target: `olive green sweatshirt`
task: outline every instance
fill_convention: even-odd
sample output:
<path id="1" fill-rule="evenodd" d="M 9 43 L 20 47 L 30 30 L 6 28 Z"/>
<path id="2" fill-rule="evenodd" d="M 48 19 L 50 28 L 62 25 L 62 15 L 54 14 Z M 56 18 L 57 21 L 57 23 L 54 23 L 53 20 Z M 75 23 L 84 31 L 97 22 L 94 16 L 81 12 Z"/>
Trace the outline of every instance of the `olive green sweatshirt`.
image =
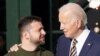
<path id="1" fill-rule="evenodd" d="M 49 51 L 42 48 L 39 48 L 35 51 L 27 51 L 23 49 L 20 47 L 19 46 L 19 50 L 15 52 L 10 52 L 5 55 L 6 56 L 54 56 L 52 52 Z"/>

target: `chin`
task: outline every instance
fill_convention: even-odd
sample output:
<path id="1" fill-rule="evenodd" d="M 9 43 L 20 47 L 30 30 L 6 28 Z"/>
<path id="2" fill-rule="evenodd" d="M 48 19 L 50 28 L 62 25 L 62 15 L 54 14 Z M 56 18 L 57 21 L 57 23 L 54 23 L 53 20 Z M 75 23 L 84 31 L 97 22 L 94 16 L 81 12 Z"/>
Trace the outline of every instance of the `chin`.
<path id="1" fill-rule="evenodd" d="M 45 41 L 40 41 L 41 46 L 42 45 L 45 44 Z"/>

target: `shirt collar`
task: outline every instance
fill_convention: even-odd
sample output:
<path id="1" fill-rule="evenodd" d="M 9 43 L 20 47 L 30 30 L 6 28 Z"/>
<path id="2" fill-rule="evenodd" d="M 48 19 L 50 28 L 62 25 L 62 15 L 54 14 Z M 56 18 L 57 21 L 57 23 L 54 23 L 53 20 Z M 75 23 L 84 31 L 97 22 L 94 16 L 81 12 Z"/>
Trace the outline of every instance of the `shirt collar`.
<path id="1" fill-rule="evenodd" d="M 75 39 L 79 42 L 80 42 L 84 43 L 88 36 L 90 32 L 90 30 L 86 28 L 85 28 L 81 34 Z"/>

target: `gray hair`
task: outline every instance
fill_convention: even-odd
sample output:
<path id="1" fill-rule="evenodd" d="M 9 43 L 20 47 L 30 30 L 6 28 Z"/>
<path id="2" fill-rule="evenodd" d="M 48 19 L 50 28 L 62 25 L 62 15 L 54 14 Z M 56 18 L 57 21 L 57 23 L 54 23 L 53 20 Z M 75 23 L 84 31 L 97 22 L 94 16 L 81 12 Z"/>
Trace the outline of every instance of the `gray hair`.
<path id="1" fill-rule="evenodd" d="M 60 8 L 59 7 L 59 12 L 69 13 L 69 11 L 71 15 L 72 13 L 72 17 L 73 16 L 77 19 L 81 19 L 83 21 L 84 27 L 87 23 L 87 16 L 85 12 L 78 4 L 74 3 L 68 3 L 64 5 Z"/>

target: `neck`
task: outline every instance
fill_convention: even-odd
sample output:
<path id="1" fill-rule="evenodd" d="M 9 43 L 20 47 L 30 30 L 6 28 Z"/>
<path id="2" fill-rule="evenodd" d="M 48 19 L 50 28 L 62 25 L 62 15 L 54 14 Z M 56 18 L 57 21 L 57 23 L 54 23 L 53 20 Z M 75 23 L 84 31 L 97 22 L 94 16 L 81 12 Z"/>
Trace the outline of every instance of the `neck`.
<path id="1" fill-rule="evenodd" d="M 75 39 L 84 31 L 82 30 L 81 30 L 75 35 Z"/>
<path id="2" fill-rule="evenodd" d="M 28 41 L 25 42 L 26 41 L 22 42 L 22 45 L 21 46 L 24 50 L 29 51 L 35 51 L 37 49 L 38 45 L 33 44 L 26 42 Z"/>
<path id="3" fill-rule="evenodd" d="M 80 29 L 79 32 L 78 30 L 75 36 L 74 37 L 75 39 L 83 32 L 85 28 L 82 28 L 84 29 Z"/>

